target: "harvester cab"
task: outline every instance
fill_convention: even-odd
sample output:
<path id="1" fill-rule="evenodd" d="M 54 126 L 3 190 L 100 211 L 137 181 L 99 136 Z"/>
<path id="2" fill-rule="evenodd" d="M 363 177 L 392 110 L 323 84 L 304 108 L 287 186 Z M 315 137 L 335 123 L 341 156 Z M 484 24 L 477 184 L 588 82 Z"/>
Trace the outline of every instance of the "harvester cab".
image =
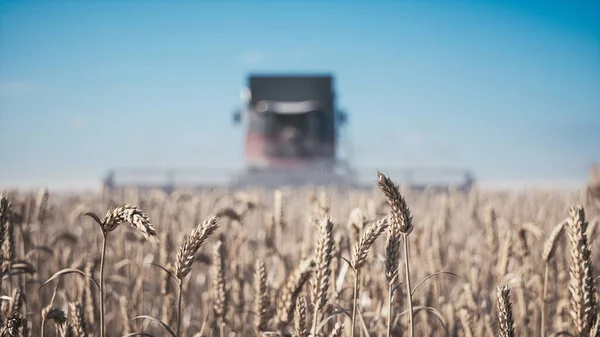
<path id="1" fill-rule="evenodd" d="M 242 108 L 234 112 L 233 123 L 245 125 L 245 172 L 239 176 L 237 182 L 242 185 L 255 184 L 265 185 L 276 184 L 302 184 L 347 182 L 351 179 L 348 165 L 337 154 L 339 130 L 347 121 L 347 115 L 336 107 L 332 75 L 309 76 L 251 75 L 248 79 L 248 86 L 241 91 Z"/>

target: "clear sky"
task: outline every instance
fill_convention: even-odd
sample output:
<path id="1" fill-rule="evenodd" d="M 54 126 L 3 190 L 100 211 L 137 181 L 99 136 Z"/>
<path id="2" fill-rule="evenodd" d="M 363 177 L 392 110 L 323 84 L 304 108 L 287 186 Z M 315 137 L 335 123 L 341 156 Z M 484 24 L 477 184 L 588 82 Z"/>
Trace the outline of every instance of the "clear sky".
<path id="1" fill-rule="evenodd" d="M 226 166 L 243 167 L 243 130 L 232 123 L 231 110 L 240 106 L 239 93 L 249 72 L 333 72 L 340 104 L 351 117 L 344 139 L 351 141 L 356 167 L 452 166 L 470 168 L 483 183 L 549 181 L 585 181 L 591 163 L 600 161 L 600 7 L 597 2 L 565 1 L 301 1 L 0 1 L 0 186 L 96 187 L 109 168 L 121 166 L 158 167 Z"/>

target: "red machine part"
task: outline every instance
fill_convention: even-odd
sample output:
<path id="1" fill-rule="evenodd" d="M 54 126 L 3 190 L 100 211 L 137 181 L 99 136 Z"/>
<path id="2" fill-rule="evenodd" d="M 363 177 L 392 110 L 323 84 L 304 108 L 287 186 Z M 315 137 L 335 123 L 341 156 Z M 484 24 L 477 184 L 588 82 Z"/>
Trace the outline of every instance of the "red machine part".
<path id="1" fill-rule="evenodd" d="M 281 158 L 268 155 L 268 149 L 269 145 L 278 146 L 280 141 L 275 139 L 269 139 L 259 132 L 254 133 L 248 133 L 246 137 L 245 152 L 247 166 L 251 167 L 268 168 L 288 168 L 307 167 L 312 165 L 316 161 L 312 158 Z"/>

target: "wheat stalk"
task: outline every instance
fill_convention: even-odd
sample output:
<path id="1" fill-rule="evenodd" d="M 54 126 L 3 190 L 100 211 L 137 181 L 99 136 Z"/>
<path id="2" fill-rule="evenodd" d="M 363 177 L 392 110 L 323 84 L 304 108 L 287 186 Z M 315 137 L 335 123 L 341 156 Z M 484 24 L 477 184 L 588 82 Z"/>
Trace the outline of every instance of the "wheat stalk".
<path id="1" fill-rule="evenodd" d="M 315 271 L 313 275 L 312 289 L 314 309 L 314 315 L 313 324 L 311 329 L 313 336 L 317 336 L 317 331 L 316 331 L 319 319 L 320 310 L 322 310 L 327 300 L 331 270 L 332 255 L 334 242 L 332 232 L 333 228 L 333 224 L 327 215 L 321 222 L 315 255 Z"/>
<path id="2" fill-rule="evenodd" d="M 196 253 L 207 239 L 218 229 L 218 217 L 212 216 L 194 228 L 191 233 L 180 247 L 177 253 L 175 264 L 175 275 L 178 281 L 178 295 L 177 336 L 180 336 L 181 326 L 181 311 L 183 279 L 190 273 L 192 265 L 196 257 Z"/>
<path id="3" fill-rule="evenodd" d="M 543 261 L 544 259 L 544 281 L 542 294 L 542 298 L 541 319 L 540 326 L 541 336 L 545 336 L 545 332 L 546 328 L 545 324 L 546 312 L 547 292 L 549 273 L 549 263 L 551 258 L 553 257 L 561 235 L 566 227 L 567 221 L 563 221 L 556 225 L 550 234 L 543 247 L 542 256 Z"/>
<path id="4" fill-rule="evenodd" d="M 148 240 L 156 237 L 156 232 L 147 215 L 135 206 L 125 204 L 108 210 L 102 221 L 95 213 L 89 212 L 84 214 L 95 220 L 100 227 L 103 235 L 101 260 L 100 265 L 100 337 L 105 337 L 105 331 L 106 329 L 104 321 L 105 311 L 105 279 L 104 275 L 107 240 L 108 233 L 114 231 L 117 227 L 123 223 L 128 223 L 138 230 Z"/>
<path id="5" fill-rule="evenodd" d="M 296 337 L 308 337 L 309 335 L 308 329 L 306 325 L 307 313 L 306 315 L 307 309 L 306 298 L 302 295 L 298 297 L 294 314 L 295 330 Z"/>
<path id="6" fill-rule="evenodd" d="M 397 226 L 402 235 L 404 244 L 404 257 L 406 277 L 405 279 L 406 283 L 409 321 L 409 333 L 411 337 L 414 337 L 414 318 L 412 299 L 412 291 L 410 279 L 409 254 L 409 245 L 408 236 L 412 231 L 414 227 L 410 210 L 404 198 L 400 193 L 398 186 L 394 184 L 392 180 L 380 172 L 378 174 L 377 185 L 386 197 L 388 203 L 391 207 L 390 219 L 392 223 L 391 226 Z"/>
<path id="7" fill-rule="evenodd" d="M 85 322 L 83 309 L 79 302 L 69 302 L 69 309 L 71 320 L 71 324 L 73 325 L 74 335 L 77 337 L 87 337 L 87 331 L 85 326 Z"/>
<path id="8" fill-rule="evenodd" d="M 510 289 L 506 285 L 502 285 L 497 288 L 497 297 L 498 301 L 497 305 L 499 328 L 498 337 L 514 337 L 514 323 L 512 313 L 512 305 L 510 299 Z"/>
<path id="9" fill-rule="evenodd" d="M 380 235 L 387 229 L 388 225 L 386 218 L 380 219 L 365 231 L 359 241 L 355 246 L 354 253 L 352 256 L 352 267 L 356 270 L 361 269 L 364 265 L 366 261 L 369 250 L 371 246 Z"/>
<path id="10" fill-rule="evenodd" d="M 257 335 L 260 337 L 260 332 L 267 330 L 267 322 L 269 318 L 270 308 L 270 302 L 269 291 L 267 283 L 266 268 L 264 262 L 260 259 L 256 261 L 255 268 L 254 281 L 255 303 L 255 315 L 254 324 L 257 331 Z"/>
<path id="11" fill-rule="evenodd" d="M 581 336 L 587 336 L 595 322 L 597 309 L 593 276 L 593 267 L 591 261 L 591 253 L 586 235 L 587 223 L 585 220 L 585 213 L 582 206 L 572 206 L 569 211 L 570 217 L 568 222 L 571 260 L 569 289 L 571 296 L 571 308 L 570 313 L 576 333 Z"/>
<path id="12" fill-rule="evenodd" d="M 282 327 L 292 320 L 292 313 L 296 305 L 296 301 L 304 285 L 309 279 L 314 269 L 315 265 L 314 261 L 311 259 L 307 259 L 301 261 L 291 274 L 289 274 L 281 288 L 280 288 L 276 303 L 277 320 Z"/>

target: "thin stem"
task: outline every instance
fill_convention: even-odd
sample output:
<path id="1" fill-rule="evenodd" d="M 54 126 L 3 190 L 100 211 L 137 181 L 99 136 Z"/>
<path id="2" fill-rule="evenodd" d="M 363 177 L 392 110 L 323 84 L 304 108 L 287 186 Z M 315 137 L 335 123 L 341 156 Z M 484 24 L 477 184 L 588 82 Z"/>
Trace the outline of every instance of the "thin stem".
<path id="1" fill-rule="evenodd" d="M 391 323 L 393 315 L 392 314 L 392 310 L 393 310 L 392 306 L 393 280 L 389 282 L 388 291 L 388 315 L 387 320 L 388 318 L 387 327 L 387 337 L 391 337 L 391 328 L 392 324 Z"/>
<path id="2" fill-rule="evenodd" d="M 46 319 L 46 317 L 42 317 L 41 330 L 41 337 L 44 337 L 45 335 L 44 330 Z"/>
<path id="3" fill-rule="evenodd" d="M 315 308 L 314 313 L 313 323 L 311 331 L 312 336 L 317 336 L 317 329 L 319 312 L 320 308 L 319 304 L 320 300 L 318 298 L 317 301 Z"/>
<path id="4" fill-rule="evenodd" d="M 541 333 L 541 337 L 545 337 L 545 321 L 546 311 L 546 299 L 548 283 L 549 275 L 549 263 L 550 262 L 546 261 L 545 266 L 544 278 L 543 289 L 542 297 L 541 318 L 541 324 L 540 329 Z"/>
<path id="5" fill-rule="evenodd" d="M 40 221 L 39 226 L 38 237 L 38 241 L 41 245 L 41 243 L 43 239 L 43 221 Z M 41 262 L 40 255 L 38 252 L 36 255 L 37 260 L 37 264 L 38 268 L 40 268 Z M 24 231 L 23 230 L 23 226 L 20 226 L 21 235 L 23 236 Z M 25 245 L 25 240 L 23 243 L 23 250 L 27 249 L 26 248 Z M 22 283 L 22 279 L 21 277 L 20 283 Z M 20 276 L 23 277 L 23 275 Z"/>
<path id="6" fill-rule="evenodd" d="M 413 310 L 411 288 L 410 280 L 409 257 L 409 247 L 408 234 L 403 233 L 404 249 L 405 272 L 406 274 L 407 297 L 409 309 L 408 307 L 410 327 L 409 333 L 410 333 L 409 337 L 414 337 L 414 331 Z"/>
<path id="7" fill-rule="evenodd" d="M 360 290 L 364 287 L 365 282 L 365 278 L 364 278 L 361 273 L 359 276 L 360 276 L 358 280 L 358 293 L 357 300 L 360 298 L 361 294 Z M 363 321 L 361 316 L 361 326 L 359 326 L 359 337 L 365 337 L 364 329 L 363 329 L 362 325 Z"/>
<path id="8" fill-rule="evenodd" d="M 45 335 L 44 331 L 45 329 L 46 315 L 43 311 L 42 313 L 43 317 L 42 316 L 41 331 L 41 337 L 44 337 Z M 58 281 L 55 288 L 51 299 L 50 306 L 51 307 L 52 307 L 60 284 L 60 282 Z"/>
<path id="9" fill-rule="evenodd" d="M 354 293 L 353 300 L 352 320 L 351 325 L 351 337 L 355 337 L 355 321 L 357 306 L 358 288 L 359 274 L 359 270 L 355 270 Z"/>
<path id="10" fill-rule="evenodd" d="M 107 240 L 107 233 L 103 231 L 103 243 L 101 259 L 100 268 L 100 336 L 105 337 L 105 326 L 104 322 L 105 310 L 105 285 L 104 278 L 105 260 Z"/>
<path id="11" fill-rule="evenodd" d="M 181 310 L 182 304 L 182 288 L 183 280 L 178 280 L 178 285 L 179 291 L 178 298 L 178 302 L 177 329 L 177 336 L 180 336 L 181 326 L 181 318 L 182 320 L 181 314 L 182 308 Z"/>

